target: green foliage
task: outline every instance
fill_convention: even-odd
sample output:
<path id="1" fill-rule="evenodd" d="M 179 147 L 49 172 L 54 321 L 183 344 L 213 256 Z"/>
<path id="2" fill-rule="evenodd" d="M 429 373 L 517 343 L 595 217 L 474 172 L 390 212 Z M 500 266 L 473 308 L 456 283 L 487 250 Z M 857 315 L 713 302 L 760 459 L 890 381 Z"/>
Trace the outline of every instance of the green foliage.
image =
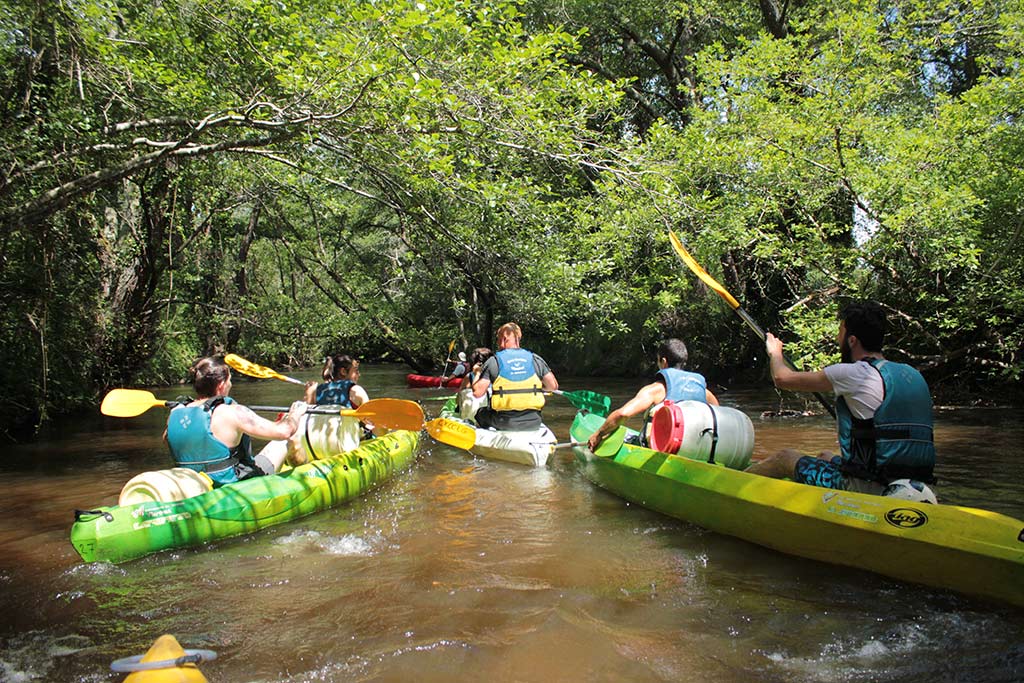
<path id="1" fill-rule="evenodd" d="M 677 230 L 696 257 L 809 367 L 834 359 L 835 307 L 849 296 L 875 296 L 893 315 L 892 354 L 923 366 L 931 379 L 978 390 L 986 383 L 1015 382 L 1022 375 L 1022 139 L 1019 120 L 1023 12 L 1013 3 L 840 2 L 791 4 L 783 15 L 773 3 L 528 2 L 445 0 L 431 4 L 385 1 L 43 2 L 13 1 L 0 9 L 0 152 L 1 340 L 9 413 L 32 422 L 114 386 L 181 378 L 194 356 L 228 349 L 280 367 L 315 362 L 331 350 L 399 361 L 425 371 L 454 336 L 468 346 L 492 344 L 494 328 L 511 318 L 524 326 L 528 344 L 569 372 L 630 373 L 650 364 L 657 340 L 670 335 L 686 339 L 697 367 L 713 377 L 764 369 L 761 343 L 743 330 L 725 305 L 679 265 L 667 243 L 666 230 Z"/>

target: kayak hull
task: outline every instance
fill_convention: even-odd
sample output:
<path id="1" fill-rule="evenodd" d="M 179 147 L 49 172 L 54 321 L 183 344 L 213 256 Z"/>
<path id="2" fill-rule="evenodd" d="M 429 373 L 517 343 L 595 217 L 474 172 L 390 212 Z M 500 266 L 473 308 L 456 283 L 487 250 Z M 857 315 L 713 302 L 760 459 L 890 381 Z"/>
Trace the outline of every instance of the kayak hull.
<path id="1" fill-rule="evenodd" d="M 451 399 L 442 410 L 441 416 L 449 420 L 469 426 L 475 432 L 475 441 L 470 450 L 473 454 L 490 459 L 537 467 L 545 467 L 557 440 L 554 434 L 546 425 L 530 430 L 498 430 L 480 427 L 471 421 L 461 418 L 456 407 L 455 399 Z"/>
<path id="2" fill-rule="evenodd" d="M 900 580 L 948 589 L 1024 607 L 1024 522 L 998 513 L 953 505 L 930 505 L 873 495 L 836 491 L 768 478 L 625 444 L 615 456 L 601 458 L 582 445 L 573 449 L 585 475 L 597 485 L 629 501 L 716 532 L 740 538 L 787 554 L 871 571 Z M 603 421 L 595 416 L 578 415 L 571 429 L 572 439 L 583 442 Z"/>
<path id="3" fill-rule="evenodd" d="M 124 562 L 158 551 L 199 545 L 203 543 L 249 533 L 323 510 L 355 498 L 411 466 L 415 456 L 419 433 L 398 431 L 369 441 L 352 451 L 306 464 L 276 475 L 258 477 L 227 485 L 197 496 L 174 502 L 153 501 L 76 513 L 77 519 L 71 530 L 71 542 L 85 562 Z"/>
<path id="4" fill-rule="evenodd" d="M 415 374 L 407 374 L 406 377 L 407 386 L 411 388 L 438 388 L 442 387 L 442 378 L 438 376 L 427 376 Z M 462 377 L 451 377 L 443 383 L 443 388 L 452 388 L 457 389 L 461 385 Z"/>
<path id="5" fill-rule="evenodd" d="M 525 431 L 505 431 L 475 427 L 476 441 L 470 452 L 485 458 L 538 467 L 546 466 L 556 439 L 552 431 L 546 426 L 537 429 Z"/>

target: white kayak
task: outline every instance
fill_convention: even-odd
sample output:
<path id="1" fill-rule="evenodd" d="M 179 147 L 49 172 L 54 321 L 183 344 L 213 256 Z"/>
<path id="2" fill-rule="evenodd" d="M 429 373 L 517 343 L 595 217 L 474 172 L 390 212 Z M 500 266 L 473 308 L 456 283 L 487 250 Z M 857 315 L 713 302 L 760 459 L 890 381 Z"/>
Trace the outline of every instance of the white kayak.
<path id="1" fill-rule="evenodd" d="M 446 402 L 441 412 L 443 418 L 466 425 L 475 432 L 474 444 L 469 451 L 482 457 L 538 467 L 545 466 L 557 440 L 553 432 L 545 425 L 529 430 L 498 430 L 479 426 L 467 415 L 476 412 L 470 401 L 461 395 Z"/>

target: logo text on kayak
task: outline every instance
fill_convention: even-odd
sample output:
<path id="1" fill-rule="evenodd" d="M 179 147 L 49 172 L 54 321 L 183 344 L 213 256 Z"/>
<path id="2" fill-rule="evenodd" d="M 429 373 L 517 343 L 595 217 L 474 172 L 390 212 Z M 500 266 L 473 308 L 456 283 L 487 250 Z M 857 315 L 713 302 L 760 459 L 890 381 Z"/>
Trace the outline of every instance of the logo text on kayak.
<path id="1" fill-rule="evenodd" d="M 923 512 L 915 509 L 907 508 L 897 508 L 887 511 L 884 517 L 888 523 L 896 527 L 905 529 L 914 528 L 922 526 L 928 522 L 928 516 Z"/>

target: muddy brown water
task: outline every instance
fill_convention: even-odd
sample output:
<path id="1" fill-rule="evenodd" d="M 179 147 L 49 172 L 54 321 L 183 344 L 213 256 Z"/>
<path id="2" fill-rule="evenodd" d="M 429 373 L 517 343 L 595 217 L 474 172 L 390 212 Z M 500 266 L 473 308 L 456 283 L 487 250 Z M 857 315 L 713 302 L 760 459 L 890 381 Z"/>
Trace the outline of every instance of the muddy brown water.
<path id="1" fill-rule="evenodd" d="M 187 647 L 217 650 L 219 658 L 201 666 L 210 682 L 466 681 L 1024 681 L 1024 611 L 861 572 L 790 557 L 633 506 L 592 485 L 580 474 L 569 451 L 559 451 L 544 470 L 486 461 L 422 437 L 417 462 L 408 472 L 353 503 L 251 535 L 175 552 L 165 552 L 120 565 L 82 563 L 67 540 L 74 509 L 113 503 L 122 484 L 137 472 L 169 466 L 160 438 L 165 413 L 156 408 L 140 418 L 117 420 L 96 415 L 61 422 L 33 444 L 6 448 L 0 472 L 0 681 L 122 681 L 108 669 L 111 660 L 143 652 L 160 633 L 172 633 Z M 939 409 L 937 417 L 942 502 L 982 507 L 1024 519 L 1024 430 L 1019 409 Z M 757 457 L 791 444 L 811 452 L 834 446 L 834 427 L 827 416 L 775 421 L 759 420 L 760 412 L 780 407 L 773 389 L 715 388 L 723 403 L 742 409 L 755 420 Z M 416 398 L 440 395 L 430 390 L 408 390 L 400 366 L 365 366 L 362 378 L 371 395 Z M 238 382 L 233 394 L 243 402 L 285 405 L 299 395 L 294 386 L 272 381 Z M 601 390 L 620 404 L 644 381 L 562 379 L 563 388 Z M 574 409 L 553 397 L 544 415 L 560 439 L 566 440 Z M 156 388 L 158 397 L 173 398 L 181 388 Z"/>

